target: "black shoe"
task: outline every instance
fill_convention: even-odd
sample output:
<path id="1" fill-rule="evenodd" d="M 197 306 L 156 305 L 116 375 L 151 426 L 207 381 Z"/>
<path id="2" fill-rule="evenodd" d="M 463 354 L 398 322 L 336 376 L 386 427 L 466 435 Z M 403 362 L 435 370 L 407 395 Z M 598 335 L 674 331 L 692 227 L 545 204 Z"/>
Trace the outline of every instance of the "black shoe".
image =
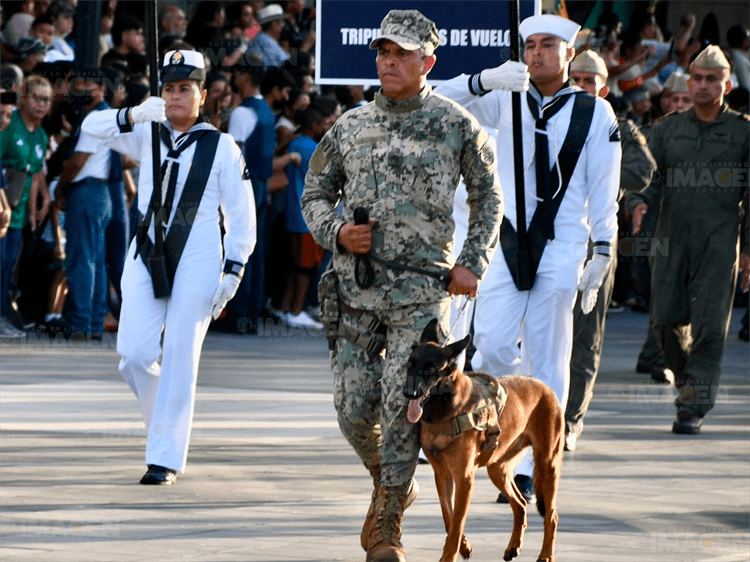
<path id="1" fill-rule="evenodd" d="M 209 329 L 210 331 L 223 333 L 244 335 L 249 333 L 253 333 L 257 334 L 257 326 L 254 326 L 251 320 L 245 317 L 235 319 L 233 318 L 225 317 L 211 323 Z"/>
<path id="2" fill-rule="evenodd" d="M 677 417 L 673 424 L 672 432 L 676 434 L 699 434 L 703 420 L 703 417 L 696 413 L 687 411 L 682 411 L 677 414 Z"/>
<path id="3" fill-rule="evenodd" d="M 653 368 L 651 374 L 651 378 L 655 383 L 662 384 L 674 384 L 675 380 L 674 373 L 669 369 L 662 366 L 657 366 Z"/>
<path id="4" fill-rule="evenodd" d="M 172 485 L 176 480 L 176 471 L 157 465 L 148 465 L 148 469 L 147 471 L 140 481 L 140 484 L 149 485 Z"/>
<path id="5" fill-rule="evenodd" d="M 528 504 L 536 503 L 536 495 L 533 486 L 533 481 L 531 477 L 519 474 L 514 477 L 514 482 L 519 489 L 522 495 Z M 497 503 L 508 504 L 509 502 L 508 498 L 501 491 L 496 501 Z"/>
<path id="6" fill-rule="evenodd" d="M 743 341 L 750 341 L 750 331 L 747 326 L 745 326 L 741 328 L 741 329 L 738 333 L 738 338 Z"/>
<path id="7" fill-rule="evenodd" d="M 654 368 L 654 363 L 649 361 L 643 360 L 638 360 L 635 370 L 638 373 L 651 373 Z"/>

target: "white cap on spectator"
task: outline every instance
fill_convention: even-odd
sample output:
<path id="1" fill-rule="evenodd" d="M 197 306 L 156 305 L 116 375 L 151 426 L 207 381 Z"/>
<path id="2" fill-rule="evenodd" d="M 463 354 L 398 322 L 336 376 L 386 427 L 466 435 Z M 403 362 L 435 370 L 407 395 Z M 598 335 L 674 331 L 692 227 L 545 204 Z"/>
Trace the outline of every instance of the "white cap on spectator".
<path id="1" fill-rule="evenodd" d="M 271 4 L 258 10 L 257 15 L 258 24 L 263 25 L 269 22 L 282 18 L 284 14 L 283 10 L 281 6 L 277 4 Z"/>

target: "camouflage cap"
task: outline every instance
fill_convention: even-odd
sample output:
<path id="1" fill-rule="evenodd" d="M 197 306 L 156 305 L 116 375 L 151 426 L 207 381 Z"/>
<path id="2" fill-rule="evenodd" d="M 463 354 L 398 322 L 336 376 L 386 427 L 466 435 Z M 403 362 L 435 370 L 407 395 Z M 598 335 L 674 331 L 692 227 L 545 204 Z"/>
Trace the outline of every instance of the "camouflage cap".
<path id="1" fill-rule="evenodd" d="M 691 70 L 694 67 L 707 69 L 716 68 L 722 68 L 729 69 L 731 68 L 729 63 L 721 48 L 716 45 L 709 45 L 694 59 L 690 65 Z"/>
<path id="2" fill-rule="evenodd" d="M 381 23 L 380 30 L 381 34 L 369 44 L 369 49 L 376 49 L 382 40 L 390 40 L 407 50 L 423 49 L 426 56 L 430 56 L 439 45 L 440 41 L 436 24 L 417 10 L 391 10 L 385 17 Z"/>
<path id="3" fill-rule="evenodd" d="M 587 50 L 580 53 L 572 62 L 569 67 L 570 72 L 589 72 L 601 75 L 606 79 L 608 76 L 608 71 L 604 60 L 595 52 L 591 50 Z"/>

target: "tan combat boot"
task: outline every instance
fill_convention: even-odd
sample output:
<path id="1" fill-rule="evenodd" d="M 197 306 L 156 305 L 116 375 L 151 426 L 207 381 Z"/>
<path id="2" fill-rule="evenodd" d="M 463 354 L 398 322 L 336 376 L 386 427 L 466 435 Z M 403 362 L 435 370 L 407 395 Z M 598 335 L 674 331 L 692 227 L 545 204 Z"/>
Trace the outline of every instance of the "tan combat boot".
<path id="1" fill-rule="evenodd" d="M 413 487 L 410 481 L 408 488 L 400 486 L 394 487 L 380 487 L 376 498 L 373 521 L 370 527 L 366 562 L 407 562 L 400 539 L 401 535 L 401 523 L 409 492 Z"/>
<path id="2" fill-rule="evenodd" d="M 363 550 L 368 551 L 368 540 L 372 525 L 375 520 L 375 508 L 378 492 L 380 488 L 379 479 L 374 478 L 374 487 L 371 501 L 361 533 L 360 540 Z M 405 497 L 404 510 L 408 508 L 417 498 L 419 490 L 419 486 L 416 480 L 412 477 L 408 491 Z"/>

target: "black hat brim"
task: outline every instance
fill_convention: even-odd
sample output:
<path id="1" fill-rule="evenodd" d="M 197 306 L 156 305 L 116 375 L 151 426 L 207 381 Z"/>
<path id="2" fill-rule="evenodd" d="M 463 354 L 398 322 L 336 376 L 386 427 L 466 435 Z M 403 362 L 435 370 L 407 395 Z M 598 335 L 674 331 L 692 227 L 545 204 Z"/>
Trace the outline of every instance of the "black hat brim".
<path id="1" fill-rule="evenodd" d="M 188 65 L 169 65 L 162 68 L 160 76 L 162 83 L 173 82 L 184 80 L 188 80 L 205 81 L 206 76 L 205 69 L 203 69 Z"/>

